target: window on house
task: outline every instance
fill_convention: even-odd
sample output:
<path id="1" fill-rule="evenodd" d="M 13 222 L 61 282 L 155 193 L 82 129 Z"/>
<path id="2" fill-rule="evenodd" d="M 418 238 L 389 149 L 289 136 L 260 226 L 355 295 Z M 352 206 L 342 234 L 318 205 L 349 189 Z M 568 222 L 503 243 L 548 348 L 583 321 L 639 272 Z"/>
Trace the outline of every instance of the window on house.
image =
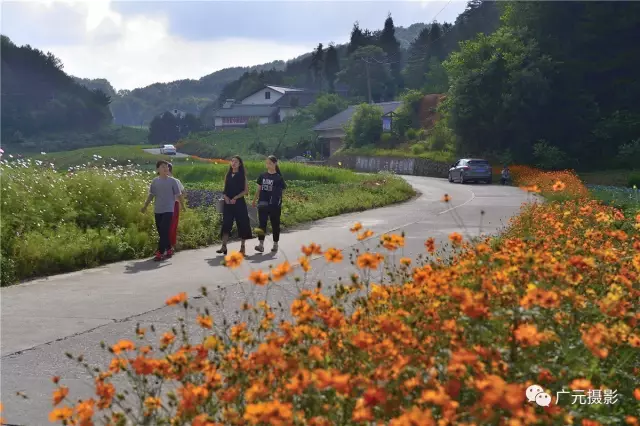
<path id="1" fill-rule="evenodd" d="M 270 93 L 271 92 L 267 91 L 265 93 L 265 99 L 268 100 L 270 99 Z"/>

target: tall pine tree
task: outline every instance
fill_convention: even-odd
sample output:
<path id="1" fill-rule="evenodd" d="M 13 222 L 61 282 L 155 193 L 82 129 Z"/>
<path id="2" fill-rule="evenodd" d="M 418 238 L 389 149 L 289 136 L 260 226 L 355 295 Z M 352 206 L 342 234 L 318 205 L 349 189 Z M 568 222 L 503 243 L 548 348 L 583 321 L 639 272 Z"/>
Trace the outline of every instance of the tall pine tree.
<path id="1" fill-rule="evenodd" d="M 395 28 L 393 20 L 390 13 L 384 23 L 384 27 L 379 37 L 378 43 L 386 55 L 387 62 L 389 62 L 391 74 L 397 88 L 402 87 L 401 62 L 401 51 L 400 44 L 395 36 Z M 396 93 L 391 93 L 388 95 L 392 96 Z"/>
<path id="2" fill-rule="evenodd" d="M 350 55 L 361 47 L 367 46 L 368 42 L 367 37 L 360 27 L 358 22 L 355 22 L 352 29 L 350 40 L 347 50 L 347 54 Z"/>
<path id="3" fill-rule="evenodd" d="M 323 77 L 323 66 L 325 59 L 325 54 L 322 43 L 319 44 L 316 49 L 312 52 L 311 63 L 309 67 L 312 73 L 314 82 L 314 86 L 318 89 L 322 89 Z"/>
<path id="4" fill-rule="evenodd" d="M 339 59 L 337 50 L 334 44 L 330 43 L 328 48 L 325 53 L 324 64 L 324 76 L 327 83 L 330 94 L 335 92 L 335 85 L 336 77 L 340 69 Z"/>
<path id="5" fill-rule="evenodd" d="M 403 70 L 405 86 L 412 89 L 417 89 L 421 88 L 424 82 L 424 77 L 426 70 L 426 54 L 431 26 L 430 24 L 423 29 L 415 40 L 410 45 L 408 53 L 408 58 L 404 72 Z"/>

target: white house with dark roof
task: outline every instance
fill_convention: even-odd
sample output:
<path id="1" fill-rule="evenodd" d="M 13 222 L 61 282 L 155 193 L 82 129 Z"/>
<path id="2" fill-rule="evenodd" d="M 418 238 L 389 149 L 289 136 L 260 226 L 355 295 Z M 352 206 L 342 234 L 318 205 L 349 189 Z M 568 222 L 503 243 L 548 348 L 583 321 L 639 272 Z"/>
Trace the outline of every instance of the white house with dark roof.
<path id="1" fill-rule="evenodd" d="M 250 119 L 257 119 L 259 124 L 270 124 L 279 122 L 296 115 L 298 108 L 303 108 L 314 102 L 318 95 L 317 91 L 299 88 L 286 87 L 271 85 L 265 85 L 264 87 L 241 100 L 227 99 L 221 108 L 213 113 L 215 128 L 234 127 L 245 127 Z"/>
<path id="2" fill-rule="evenodd" d="M 317 133 L 319 139 L 324 140 L 329 146 L 329 155 L 331 156 L 344 145 L 344 140 L 346 136 L 345 127 L 355 112 L 357 105 L 352 105 L 343 111 L 314 126 L 313 130 Z M 402 101 L 393 101 L 391 102 L 384 102 L 373 104 L 373 105 L 381 107 L 383 113 L 381 117 L 381 127 L 389 123 L 388 118 L 394 114 L 402 105 Z"/>

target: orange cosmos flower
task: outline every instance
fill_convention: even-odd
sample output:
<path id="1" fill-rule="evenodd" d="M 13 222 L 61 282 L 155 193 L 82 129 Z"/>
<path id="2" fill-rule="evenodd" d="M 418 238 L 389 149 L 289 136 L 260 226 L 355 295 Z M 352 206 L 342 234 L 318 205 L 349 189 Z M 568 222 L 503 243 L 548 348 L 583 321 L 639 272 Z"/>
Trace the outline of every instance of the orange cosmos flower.
<path id="1" fill-rule="evenodd" d="M 64 386 L 60 386 L 60 387 L 53 391 L 53 405 L 56 406 L 66 398 L 69 392 L 68 388 Z"/>
<path id="2" fill-rule="evenodd" d="M 175 336 L 174 334 L 170 332 L 165 332 L 167 333 L 164 333 L 161 339 L 161 345 L 163 346 L 167 346 L 171 344 L 175 340 Z"/>
<path id="3" fill-rule="evenodd" d="M 334 263 L 338 263 L 342 261 L 343 260 L 343 256 L 341 251 L 332 247 L 325 252 L 325 257 L 327 262 Z"/>
<path id="4" fill-rule="evenodd" d="M 554 192 L 562 191 L 566 188 L 566 184 L 559 180 L 555 182 L 552 188 Z"/>
<path id="5" fill-rule="evenodd" d="M 405 266 L 409 266 L 411 264 L 412 260 L 413 259 L 406 257 L 404 257 L 400 259 L 400 263 Z"/>
<path id="6" fill-rule="evenodd" d="M 442 197 L 442 201 L 446 203 L 450 202 L 451 198 L 448 194 L 444 194 L 443 199 Z"/>
<path id="7" fill-rule="evenodd" d="M 362 241 L 374 235 L 374 232 L 370 230 L 367 230 L 359 234 L 358 235 L 357 237 L 358 241 Z"/>
<path id="8" fill-rule="evenodd" d="M 378 269 L 379 262 L 376 256 L 370 253 L 364 253 L 357 257 L 357 263 L 358 267 L 362 269 L 366 268 L 371 269 Z"/>
<path id="9" fill-rule="evenodd" d="M 532 324 L 522 324 L 514 331 L 515 339 L 524 346 L 536 346 L 540 344 L 543 340 L 543 334 L 539 333 L 536 326 Z"/>
<path id="10" fill-rule="evenodd" d="M 91 399 L 87 399 L 89 400 L 81 401 L 75 405 L 75 411 L 80 422 L 80 425 L 86 425 L 84 424 L 90 425 L 94 412 L 95 400 Z"/>
<path id="11" fill-rule="evenodd" d="M 314 243 L 312 243 L 308 246 L 303 245 L 301 250 L 304 255 L 306 256 L 310 256 L 314 254 L 319 255 L 323 254 L 322 253 L 321 246 Z"/>
<path id="12" fill-rule="evenodd" d="M 235 251 L 228 254 L 230 255 L 225 256 L 225 265 L 230 268 L 233 269 L 239 267 L 242 262 L 244 258 L 244 256 L 239 252 Z"/>
<path id="13" fill-rule="evenodd" d="M 300 267 L 306 272 L 308 272 L 311 268 L 310 263 L 307 257 L 300 257 L 299 260 Z"/>
<path id="14" fill-rule="evenodd" d="M 352 232 L 355 233 L 359 231 L 363 228 L 362 224 L 360 222 L 356 222 L 352 228 L 350 228 L 351 233 Z"/>
<path id="15" fill-rule="evenodd" d="M 286 261 L 279 265 L 275 268 L 271 270 L 271 274 L 273 278 L 274 281 L 277 281 L 281 279 L 291 272 L 292 272 L 292 268 L 290 264 Z"/>
<path id="16" fill-rule="evenodd" d="M 118 354 L 124 351 L 131 351 L 135 349 L 135 345 L 132 341 L 124 339 L 122 340 L 121 340 L 116 344 L 112 346 L 112 349 L 113 353 Z"/>
<path id="17" fill-rule="evenodd" d="M 211 329 L 213 324 L 212 319 L 210 316 L 202 315 L 198 315 L 196 319 L 197 323 L 202 327 L 204 328 Z"/>
<path id="18" fill-rule="evenodd" d="M 572 390 L 589 390 L 594 388 L 592 383 L 587 379 L 575 379 L 570 383 L 569 388 Z"/>
<path id="19" fill-rule="evenodd" d="M 462 243 L 463 238 L 462 235 L 456 232 L 454 232 L 449 235 L 449 239 L 454 245 L 458 245 Z"/>
<path id="20" fill-rule="evenodd" d="M 425 241 L 425 246 L 426 250 L 430 253 L 434 253 L 435 251 L 435 240 L 434 238 L 430 238 Z"/>
<path id="21" fill-rule="evenodd" d="M 153 411 L 161 407 L 162 404 L 160 398 L 154 397 L 147 397 L 144 402 L 144 404 L 145 408 L 149 411 Z"/>
<path id="22" fill-rule="evenodd" d="M 639 401 L 640 401 L 640 388 L 636 388 L 633 393 L 634 398 Z"/>
<path id="23" fill-rule="evenodd" d="M 60 421 L 65 421 L 70 419 L 73 414 L 73 409 L 67 406 L 63 406 L 65 407 L 56 408 L 51 411 L 49 415 L 49 421 L 53 423 Z"/>
<path id="24" fill-rule="evenodd" d="M 184 292 L 182 292 L 178 294 L 174 296 L 173 296 L 166 300 L 166 305 L 170 305 L 168 306 L 179 304 L 185 302 L 187 299 L 187 294 Z"/>
<path id="25" fill-rule="evenodd" d="M 268 283 L 269 275 L 260 270 L 255 270 L 257 271 L 252 271 L 249 277 L 249 280 L 253 282 L 253 283 L 257 285 L 262 286 L 266 285 Z"/>

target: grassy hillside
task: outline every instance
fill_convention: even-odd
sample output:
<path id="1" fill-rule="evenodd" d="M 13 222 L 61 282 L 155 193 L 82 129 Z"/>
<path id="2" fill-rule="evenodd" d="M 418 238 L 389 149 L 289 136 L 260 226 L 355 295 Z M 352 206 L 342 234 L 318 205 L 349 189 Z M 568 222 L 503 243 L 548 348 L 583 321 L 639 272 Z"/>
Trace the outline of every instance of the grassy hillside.
<path id="1" fill-rule="evenodd" d="M 283 70 L 290 64 L 308 59 L 311 53 L 309 52 L 286 62 L 280 60 L 249 67 L 232 67 L 216 71 L 199 79 L 189 79 L 179 80 L 167 83 L 155 83 L 145 87 L 132 90 L 116 90 L 107 79 L 87 79 L 74 77 L 75 81 L 91 89 L 100 89 L 110 96 L 112 101 L 110 107 L 116 124 L 125 125 L 141 125 L 148 124 L 154 116 L 168 110 L 175 108 L 198 115 L 208 105 L 215 101 L 225 86 L 237 80 L 245 73 L 254 71 Z M 416 23 L 406 28 L 396 27 L 396 36 L 402 48 L 406 50 L 426 24 L 422 23 Z M 293 85 L 306 83 L 292 80 L 288 83 Z"/>
<path id="2" fill-rule="evenodd" d="M 153 146 L 147 145 L 138 145 L 136 146 L 105 146 L 80 149 L 69 151 L 39 154 L 32 157 L 32 159 L 47 163 L 54 164 L 56 169 L 61 170 L 66 170 L 72 167 L 99 167 L 126 166 L 153 169 L 157 160 L 163 159 L 175 163 L 194 162 L 195 160 L 188 158 L 179 158 L 168 156 L 151 154 L 142 150 L 145 148 L 154 148 Z"/>
<path id="3" fill-rule="evenodd" d="M 6 149 L 23 143 L 25 139 L 38 137 L 47 134 L 61 132 L 93 132 L 110 123 L 112 119 L 108 106 L 109 97 L 101 91 L 93 91 L 79 84 L 71 77 L 64 72 L 62 62 L 51 53 L 45 53 L 28 45 L 18 46 L 2 34 L 1 39 L 1 88 L 2 98 L 1 121 L 2 142 Z"/>
<path id="4" fill-rule="evenodd" d="M 290 123 L 282 123 L 260 126 L 255 130 L 246 128 L 236 129 L 229 129 L 195 133 L 190 135 L 178 144 L 180 152 L 207 158 L 227 158 L 236 154 L 249 158 L 273 153 L 282 139 L 280 154 L 285 157 L 291 157 L 295 155 L 296 147 L 303 151 L 315 141 L 316 136 L 312 129 L 314 123 L 309 119 L 292 119 Z"/>
<path id="5" fill-rule="evenodd" d="M 46 133 L 28 138 L 21 138 L 17 143 L 11 144 L 9 148 L 5 147 L 6 152 L 28 153 L 67 151 L 81 148 L 117 145 L 142 145 L 147 144 L 148 130 L 140 127 L 136 128 L 132 127 L 111 125 L 103 128 L 94 132 L 72 132 Z"/>

